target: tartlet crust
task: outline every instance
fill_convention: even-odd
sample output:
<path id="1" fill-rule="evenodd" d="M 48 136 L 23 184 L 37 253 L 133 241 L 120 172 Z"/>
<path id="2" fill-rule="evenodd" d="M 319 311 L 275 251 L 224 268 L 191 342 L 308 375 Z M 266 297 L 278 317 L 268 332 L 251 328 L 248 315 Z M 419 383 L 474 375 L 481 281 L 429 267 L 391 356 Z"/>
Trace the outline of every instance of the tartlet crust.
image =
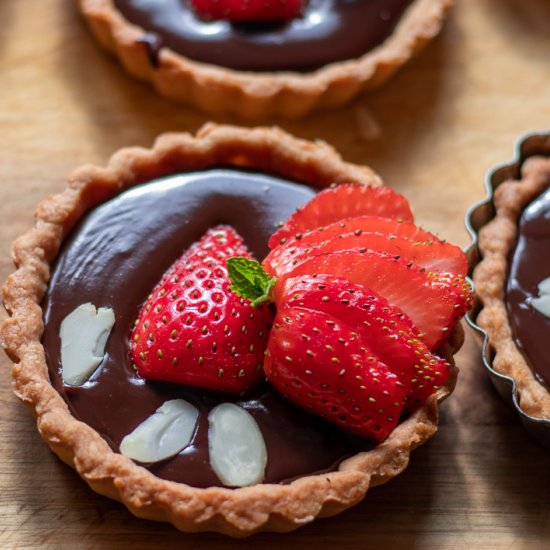
<path id="1" fill-rule="evenodd" d="M 503 183 L 495 190 L 493 201 L 496 212 L 495 217 L 479 230 L 478 243 L 483 259 L 474 270 L 473 277 L 476 292 L 483 306 L 476 319 L 476 323 L 487 332 L 490 343 L 495 353 L 492 366 L 495 371 L 511 378 L 515 381 L 517 398 L 520 408 L 529 416 L 542 419 L 550 419 L 550 393 L 547 387 L 538 381 L 522 353 L 516 344 L 510 324 L 505 299 L 507 278 L 509 265 L 508 258 L 515 245 L 518 232 L 518 221 L 524 208 L 542 192 L 550 186 L 550 158 L 538 156 L 527 158 L 521 167 L 521 177 L 516 180 L 510 180 Z"/>
<path id="2" fill-rule="evenodd" d="M 15 393 L 35 414 L 40 435 L 60 458 L 75 469 L 94 491 L 122 502 L 137 516 L 171 523 L 183 531 L 216 531 L 233 536 L 246 536 L 262 530 L 288 532 L 319 517 L 331 516 L 361 501 L 369 488 L 384 483 L 405 469 L 412 450 L 428 440 L 437 429 L 439 403 L 451 393 L 456 381 L 456 367 L 447 383 L 419 409 L 397 427 L 387 440 L 370 451 L 360 453 L 344 461 L 338 470 L 327 474 L 307 476 L 285 485 L 263 484 L 233 490 L 219 487 L 200 489 L 158 478 L 123 455 L 113 452 L 97 432 L 71 415 L 65 402 L 50 383 L 41 339 L 43 328 L 41 301 L 47 286 L 51 265 L 65 236 L 88 209 L 132 186 L 170 173 L 190 171 L 222 164 L 254 168 L 322 187 L 334 182 L 352 181 L 381 186 L 381 179 L 369 169 L 346 163 L 327 144 L 306 142 L 275 128 L 246 129 L 208 124 L 194 137 L 188 134 L 166 134 L 159 137 L 152 149 L 133 148 L 123 149 L 114 154 L 106 167 L 84 166 L 70 176 L 66 190 L 41 202 L 37 208 L 35 226 L 14 242 L 12 254 L 17 270 L 8 279 L 3 289 L 3 300 L 10 317 L 1 325 L 0 336 L 3 347 L 14 363 L 12 374 Z M 452 355 L 462 345 L 463 333 L 459 324 L 441 353 L 452 363 Z"/>
<path id="3" fill-rule="evenodd" d="M 165 47 L 159 53 L 158 63 L 153 64 L 144 44 L 138 41 L 147 31 L 127 21 L 111 0 L 76 0 L 78 6 L 99 43 L 116 56 L 128 73 L 137 78 L 151 83 L 158 93 L 166 97 L 192 106 L 212 115 L 235 114 L 251 119 L 279 116 L 289 118 L 299 117 L 319 109 L 335 108 L 348 102 L 361 92 L 380 86 L 401 66 L 421 50 L 423 46 L 439 33 L 447 12 L 454 5 L 454 0 L 415 0 L 405 13 L 391 36 L 379 46 L 358 58 L 330 64 L 310 73 L 285 72 L 255 72 L 239 71 L 194 61 Z"/>

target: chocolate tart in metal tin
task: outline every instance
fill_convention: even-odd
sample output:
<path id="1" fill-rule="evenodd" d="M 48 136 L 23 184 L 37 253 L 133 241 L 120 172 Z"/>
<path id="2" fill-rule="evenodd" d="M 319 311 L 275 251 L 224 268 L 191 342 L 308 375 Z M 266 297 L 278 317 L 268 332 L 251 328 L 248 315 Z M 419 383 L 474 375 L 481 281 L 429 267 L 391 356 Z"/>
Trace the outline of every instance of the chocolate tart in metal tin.
<path id="1" fill-rule="evenodd" d="M 545 163 L 546 168 L 550 167 L 550 132 L 528 133 L 518 140 L 515 147 L 514 160 L 497 166 L 487 174 L 485 182 L 487 194 L 483 200 L 471 207 L 466 217 L 466 225 L 472 239 L 467 251 L 470 264 L 470 274 L 476 287 L 476 302 L 466 318 L 482 340 L 482 357 L 484 366 L 499 394 L 514 407 L 527 431 L 546 447 L 550 449 L 550 412 L 545 403 L 533 405 L 530 401 L 537 392 L 546 393 L 550 400 L 550 389 L 540 382 L 535 374 L 531 373 L 526 389 L 524 377 L 515 377 L 502 366 L 503 361 L 498 356 L 502 349 L 490 333 L 494 332 L 494 327 L 488 326 L 483 319 L 483 311 L 487 305 L 486 297 L 479 290 L 480 271 L 483 270 L 491 254 L 484 249 L 483 234 L 499 215 L 495 203 L 495 196 L 505 189 L 498 190 L 503 184 L 512 185 L 522 180 L 527 172 L 527 178 L 540 167 L 536 163 Z M 518 215 L 544 189 L 540 189 L 529 199 L 524 199 Z M 505 258 L 506 276 L 503 281 L 504 293 L 509 267 L 509 258 Z M 514 235 L 510 251 L 514 250 L 517 235 Z M 522 356 L 522 352 L 517 348 L 516 360 Z M 501 298 L 503 307 L 506 308 L 505 300 Z M 545 187 L 550 188 L 550 178 Z"/>

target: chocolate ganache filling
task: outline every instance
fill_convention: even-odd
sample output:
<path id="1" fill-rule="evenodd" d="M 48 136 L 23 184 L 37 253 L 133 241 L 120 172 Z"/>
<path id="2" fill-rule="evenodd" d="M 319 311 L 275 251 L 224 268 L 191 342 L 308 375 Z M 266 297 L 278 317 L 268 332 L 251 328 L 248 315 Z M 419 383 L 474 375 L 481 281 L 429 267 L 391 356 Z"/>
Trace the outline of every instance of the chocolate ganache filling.
<path id="1" fill-rule="evenodd" d="M 550 361 L 548 353 L 548 339 L 550 339 L 550 319 L 535 309 L 530 302 L 538 296 L 538 286 L 542 281 L 550 276 L 550 188 L 536 199 L 524 210 L 518 224 L 518 235 L 517 244 L 511 255 L 510 268 L 507 286 L 507 306 L 511 325 L 516 342 L 536 376 L 541 382 L 550 388 Z"/>
<path id="2" fill-rule="evenodd" d="M 193 60 L 239 70 L 268 71 L 292 70 L 297 71 L 313 70 L 329 63 L 357 58 L 376 47 L 389 37 L 412 0 L 308 0 L 302 16 L 286 22 L 242 23 L 234 24 L 228 21 L 205 21 L 200 19 L 185 0 L 114 0 L 114 4 L 127 20 L 141 27 L 146 32 L 143 39 L 155 64 L 160 47 L 165 46 Z"/>
<path id="3" fill-rule="evenodd" d="M 187 248 L 210 228 L 219 224 L 230 224 L 242 235 L 256 258 L 261 259 L 267 254 L 267 240 L 279 222 L 312 197 L 315 192 L 308 187 L 266 175 L 229 169 L 214 169 L 200 172 L 171 176 L 133 188 L 93 209 L 75 228 L 66 240 L 53 268 L 51 280 L 44 300 L 45 326 L 43 340 L 52 383 L 67 403 L 73 415 L 92 427 L 117 451 L 123 438 L 167 400 L 184 398 L 200 410 L 197 429 L 189 446 L 173 458 L 148 466 L 149 470 L 160 477 L 198 487 L 222 485 L 209 463 L 208 440 L 208 412 L 221 402 L 235 402 L 250 412 L 258 423 L 266 443 L 268 459 L 265 482 L 286 482 L 300 476 L 334 470 L 344 458 L 372 447 L 373 443 L 347 433 L 293 406 L 266 383 L 244 396 L 235 396 L 175 384 L 151 382 L 141 379 L 132 368 L 129 352 L 129 335 L 143 302 L 166 270 Z M 61 377 L 59 325 L 75 308 L 86 302 L 113 309 L 116 321 L 107 343 L 103 363 L 83 386 L 66 386 Z"/>

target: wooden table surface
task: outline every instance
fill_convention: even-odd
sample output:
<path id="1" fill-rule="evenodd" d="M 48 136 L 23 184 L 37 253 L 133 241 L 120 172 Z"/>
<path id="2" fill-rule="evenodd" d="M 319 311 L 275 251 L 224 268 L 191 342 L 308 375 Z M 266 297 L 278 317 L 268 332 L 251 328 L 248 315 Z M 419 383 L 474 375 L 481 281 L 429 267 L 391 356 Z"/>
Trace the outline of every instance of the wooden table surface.
<path id="1" fill-rule="evenodd" d="M 478 344 L 470 332 L 458 358 L 461 374 L 455 394 L 443 405 L 440 430 L 431 442 L 414 452 L 408 470 L 388 484 L 371 490 L 363 503 L 335 518 L 319 521 L 288 535 L 262 534 L 240 542 L 215 534 L 185 535 L 170 526 L 135 519 L 119 504 L 94 494 L 71 469 L 60 462 L 39 438 L 32 417 L 10 391 L 10 361 L 1 357 L 0 377 L 0 548 L 262 548 L 297 547 L 401 549 L 491 549 L 548 548 L 550 544 L 550 454 L 526 435 L 513 413 L 501 402 L 481 368 Z M 482 197 L 484 173 L 496 163 L 510 159 L 514 141 L 521 133 L 550 125 L 550 2 L 546 0 L 459 0 L 441 36 L 381 90 L 364 97 L 343 110 L 311 116 L 300 122 L 271 121 L 304 138 L 323 139 L 337 147 L 347 160 L 370 165 L 411 200 L 421 224 L 464 247 L 469 240 L 462 221 L 467 207 Z M 129 144 L 150 145 L 158 132 L 179 130 L 196 131 L 208 118 L 156 96 L 150 89 L 123 74 L 115 62 L 96 46 L 71 2 L 60 0 L 0 0 L 0 274 L 3 281 L 12 268 L 8 249 L 12 240 L 31 225 L 33 208 L 44 195 L 62 190 L 67 173 L 82 163 L 103 163 L 118 148 Z"/>

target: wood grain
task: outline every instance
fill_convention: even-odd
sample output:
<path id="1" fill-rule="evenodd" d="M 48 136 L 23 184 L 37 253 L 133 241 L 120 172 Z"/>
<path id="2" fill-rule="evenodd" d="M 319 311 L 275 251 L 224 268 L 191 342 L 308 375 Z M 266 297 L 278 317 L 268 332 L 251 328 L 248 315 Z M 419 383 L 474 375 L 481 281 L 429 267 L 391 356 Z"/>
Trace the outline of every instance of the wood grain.
<path id="1" fill-rule="evenodd" d="M 287 536 L 264 534 L 238 542 L 214 534 L 184 535 L 167 526 L 134 519 L 123 507 L 90 491 L 81 479 L 52 455 L 37 434 L 32 417 L 10 391 L 10 362 L 2 356 L 0 372 L 0 548 L 257 548 L 297 547 L 402 549 L 542 549 L 550 546 L 550 473 L 548 452 L 530 439 L 510 410 L 500 401 L 481 369 L 478 344 L 470 332 L 458 359 L 461 375 L 456 392 L 443 407 L 440 431 L 431 442 L 414 452 L 409 470 L 389 484 L 372 490 L 363 503 L 336 518 L 319 521 Z M 368 164 L 412 200 L 420 223 L 462 246 L 469 241 L 462 222 L 467 208 L 484 195 L 483 174 L 494 164 L 511 158 L 513 141 L 525 131 L 548 127 L 550 119 L 550 3 L 546 0 L 460 0 L 442 35 L 380 91 L 364 97 L 347 108 L 294 122 L 272 121 L 302 137 L 325 140 L 337 147 L 348 161 Z M 31 224 L 33 207 L 45 195 L 62 190 L 67 174 L 80 163 L 103 163 L 114 150 L 130 144 L 150 145 L 158 132 L 180 130 L 195 131 L 207 118 L 158 97 L 145 85 L 132 81 L 93 41 L 71 3 L 61 0 L 0 0 L 0 273 L 2 281 L 12 269 L 9 253 L 10 242 Z"/>

